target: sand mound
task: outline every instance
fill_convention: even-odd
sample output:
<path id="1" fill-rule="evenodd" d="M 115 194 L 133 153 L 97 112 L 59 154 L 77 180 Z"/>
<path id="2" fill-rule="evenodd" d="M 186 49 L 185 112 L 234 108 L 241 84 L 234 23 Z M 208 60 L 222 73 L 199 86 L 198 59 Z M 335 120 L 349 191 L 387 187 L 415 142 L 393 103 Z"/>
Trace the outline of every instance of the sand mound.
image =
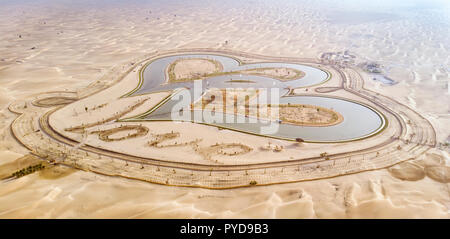
<path id="1" fill-rule="evenodd" d="M 440 166 L 441 166 L 445 164 L 444 158 L 441 156 L 437 154 L 432 153 L 430 154 L 426 154 L 423 159 L 416 161 L 417 164 L 423 167 Z"/>
<path id="2" fill-rule="evenodd" d="M 291 104 L 287 105 L 279 105 L 279 110 L 280 118 L 283 122 L 292 124 L 296 125 L 319 126 L 329 126 L 338 124 L 343 121 L 343 116 L 337 112 L 323 107 L 313 105 L 295 104 Z"/>
<path id="3" fill-rule="evenodd" d="M 423 179 L 425 177 L 425 173 L 422 167 L 414 163 L 408 162 L 403 162 L 388 169 L 388 170 L 393 177 L 403 180 L 411 181 L 415 181 Z"/>
<path id="4" fill-rule="evenodd" d="M 426 175 L 436 181 L 444 183 L 450 183 L 450 167 L 446 166 L 431 166 L 425 168 Z"/>

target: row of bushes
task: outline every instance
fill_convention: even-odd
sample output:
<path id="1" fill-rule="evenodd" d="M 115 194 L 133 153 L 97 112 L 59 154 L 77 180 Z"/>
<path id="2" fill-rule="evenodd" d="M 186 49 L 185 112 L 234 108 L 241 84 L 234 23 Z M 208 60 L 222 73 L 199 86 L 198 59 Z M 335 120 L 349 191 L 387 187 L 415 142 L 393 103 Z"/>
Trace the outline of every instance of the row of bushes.
<path id="1" fill-rule="evenodd" d="M 45 168 L 45 166 L 40 163 L 39 164 L 30 166 L 26 168 L 24 168 L 13 173 L 12 176 L 13 177 L 19 178 L 35 172 L 41 170 Z"/>

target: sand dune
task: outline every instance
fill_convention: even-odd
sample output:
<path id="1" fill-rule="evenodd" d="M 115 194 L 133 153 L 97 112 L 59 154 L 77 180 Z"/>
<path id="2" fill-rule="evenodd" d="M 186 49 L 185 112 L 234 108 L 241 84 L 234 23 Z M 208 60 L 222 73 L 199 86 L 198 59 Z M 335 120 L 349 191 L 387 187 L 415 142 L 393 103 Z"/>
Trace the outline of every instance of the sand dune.
<path id="1" fill-rule="evenodd" d="M 159 218 L 163 217 L 180 218 L 349 218 L 447 218 L 448 192 L 441 188 L 445 185 L 426 178 L 418 182 L 404 181 L 391 177 L 386 170 L 376 171 L 332 179 L 264 187 L 264 189 L 254 188 L 216 191 L 212 190 L 167 187 L 118 178 L 106 177 L 84 172 L 76 172 L 61 178 L 48 180 L 36 173 L 0 186 L 0 217 L 5 218 L 101 218 L 105 217 L 112 218 Z"/>

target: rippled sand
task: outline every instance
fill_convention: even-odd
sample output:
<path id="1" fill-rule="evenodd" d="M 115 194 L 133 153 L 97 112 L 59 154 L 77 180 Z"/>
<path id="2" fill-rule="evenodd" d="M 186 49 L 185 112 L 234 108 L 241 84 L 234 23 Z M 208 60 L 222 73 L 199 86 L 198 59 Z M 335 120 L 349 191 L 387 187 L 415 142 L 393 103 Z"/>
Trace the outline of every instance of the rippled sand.
<path id="1" fill-rule="evenodd" d="M 275 56 L 318 57 L 321 53 L 348 50 L 357 56 L 358 61 L 376 61 L 386 66 L 388 76 L 399 83 L 390 87 L 374 82 L 367 82 L 367 88 L 389 95 L 415 109 L 431 121 L 437 132 L 438 142 L 444 142 L 450 132 L 450 91 L 448 87 L 450 64 L 449 4 L 444 1 L 423 1 L 401 2 L 394 6 L 384 3 L 362 6 L 347 0 L 343 4 L 330 1 L 285 1 L 281 3 L 272 1 L 226 2 L 198 1 L 191 3 L 174 1 L 163 4 L 136 2 L 111 4 L 107 1 L 67 3 L 43 3 L 34 1 L 29 3 L 2 2 L 0 16 L 0 165 L 10 162 L 28 152 L 10 135 L 9 126 L 16 116 L 6 109 L 10 102 L 45 91 L 71 89 L 85 86 L 99 78 L 113 66 L 142 54 L 157 51 L 198 47 L 223 48 Z M 16 180 L 0 183 L 0 218 L 88 218 L 108 217 L 155 218 L 291 217 L 300 218 L 395 218 L 449 217 L 450 199 L 449 184 L 436 181 L 427 176 L 415 181 L 402 181 L 387 170 L 382 170 L 318 181 L 223 191 L 167 187 L 119 178 L 106 177 L 79 171 L 66 172 L 59 177 L 49 177 L 36 173 Z M 448 163 L 448 152 L 435 150 Z"/>

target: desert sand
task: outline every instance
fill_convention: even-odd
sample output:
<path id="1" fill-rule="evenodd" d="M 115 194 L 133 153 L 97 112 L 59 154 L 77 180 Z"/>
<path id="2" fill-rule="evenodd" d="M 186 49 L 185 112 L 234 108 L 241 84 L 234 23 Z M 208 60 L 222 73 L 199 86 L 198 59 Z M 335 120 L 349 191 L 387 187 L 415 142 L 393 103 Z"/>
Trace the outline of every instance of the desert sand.
<path id="1" fill-rule="evenodd" d="M 437 146 L 420 156 L 389 168 L 326 179 L 277 185 L 223 190 L 175 187 L 153 184 L 125 178 L 108 176 L 57 166 L 13 180 L 0 181 L 0 218 L 245 218 L 448 218 L 450 205 L 449 176 L 449 148 L 444 146 L 450 131 L 448 73 L 449 37 L 444 23 L 449 6 L 434 1 L 430 8 L 438 12 L 429 18 L 411 17 L 411 9 L 420 16 L 428 16 L 426 10 L 420 10 L 412 2 L 410 8 L 400 6 L 364 6 L 352 5 L 348 8 L 310 1 L 300 4 L 296 1 L 279 3 L 268 2 L 252 3 L 185 3 L 180 1 L 160 5 L 153 3 L 30 3 L 5 3 L 0 10 L 0 117 L 0 172 L 19 169 L 30 151 L 15 139 L 9 127 L 18 116 L 7 108 L 14 102 L 36 99 L 40 93 L 55 91 L 66 97 L 64 101 L 32 101 L 38 104 L 61 104 L 86 93 L 77 91 L 102 79 L 108 82 L 110 70 L 140 56 L 160 51 L 193 48 L 225 49 L 274 56 L 316 58 L 322 53 L 349 50 L 357 56 L 357 62 L 376 61 L 385 66 L 386 74 L 398 83 L 394 85 L 383 85 L 376 81 L 365 81 L 365 87 L 375 92 L 392 97 L 418 112 L 431 122 L 436 131 Z M 114 101 L 105 91 L 104 102 L 90 102 L 87 109 L 80 105 L 79 111 L 70 112 L 74 118 L 90 114 L 94 125 L 107 115 L 114 117 Z M 164 98 L 168 93 L 163 91 L 157 95 L 126 98 L 118 104 L 131 106 L 142 103 L 130 112 L 122 112 L 124 117 L 144 113 L 148 106 Z M 292 156 L 272 152 L 268 157 L 274 160 Z M 95 133 L 88 137 L 89 143 L 103 142 Z M 330 149 L 338 152 L 348 150 L 352 145 L 341 147 L 334 145 Z M 319 146 L 311 145 L 304 155 L 317 153 Z M 251 144 L 260 145 L 268 142 L 254 137 Z M 290 146 L 282 141 L 272 140 L 271 145 Z M 223 153 L 236 145 L 217 147 Z M 187 128 L 180 125 L 172 131 L 181 132 Z M 181 160 L 193 154 L 179 152 Z M 226 132 L 230 138 L 238 139 L 234 133 Z M 81 142 L 84 135 L 73 133 Z M 95 126 L 104 131 L 111 126 Z M 253 153 L 244 147 L 243 152 L 248 155 Z M 118 138 L 127 136 L 122 134 L 110 135 Z M 205 160 L 201 155 L 191 160 Z M 151 133 L 164 134 L 165 129 Z M 126 85 L 131 91 L 136 85 Z M 374 137 L 367 142 L 376 144 Z M 305 92 L 302 88 L 293 93 Z"/>

